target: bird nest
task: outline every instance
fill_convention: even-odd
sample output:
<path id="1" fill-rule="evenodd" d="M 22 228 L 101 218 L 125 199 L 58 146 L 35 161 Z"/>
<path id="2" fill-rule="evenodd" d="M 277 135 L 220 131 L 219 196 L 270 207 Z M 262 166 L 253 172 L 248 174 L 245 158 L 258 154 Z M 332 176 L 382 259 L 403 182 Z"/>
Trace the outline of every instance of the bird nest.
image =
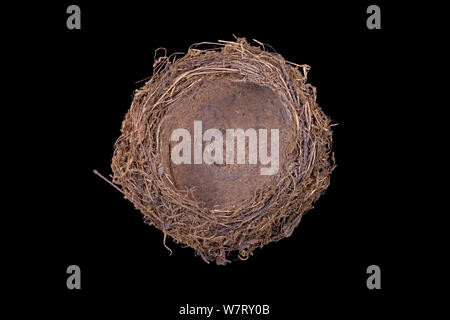
<path id="1" fill-rule="evenodd" d="M 316 102 L 316 88 L 306 82 L 309 66 L 291 63 L 275 52 L 267 50 L 262 43 L 255 41 L 256 45 L 251 45 L 243 38 L 235 42 L 203 43 L 192 46 L 185 55 L 163 56 L 155 59 L 153 76 L 136 92 L 131 106 L 122 124 L 121 135 L 116 142 L 112 160 L 113 182 L 124 195 L 144 216 L 144 221 L 162 231 L 164 236 L 164 246 L 167 235 L 176 242 L 190 247 L 207 262 L 215 262 L 220 265 L 238 259 L 247 259 L 255 249 L 291 235 L 305 212 L 309 210 L 328 186 L 334 165 L 334 157 L 331 151 L 332 137 L 329 118 L 325 115 Z M 252 167 L 244 164 L 239 170 L 239 177 L 226 180 L 227 174 L 232 175 L 235 169 L 227 170 L 231 165 L 188 167 L 184 170 L 167 160 L 171 147 L 167 132 L 179 125 L 188 117 L 201 116 L 213 108 L 214 101 L 225 106 L 208 119 L 220 127 L 244 121 L 237 117 L 246 112 L 245 94 L 253 107 L 250 121 L 265 121 L 267 127 L 275 123 L 284 130 L 281 134 L 280 167 L 276 174 L 260 178 Z M 218 97 L 237 96 L 244 98 L 236 102 L 241 108 L 234 110 L 232 104 L 218 101 Z M 217 181 L 217 190 L 208 185 Z M 221 180 L 212 170 L 220 170 Z M 197 108 L 193 110 L 195 101 L 200 101 Z M 227 192 L 235 192 L 232 196 L 226 197 Z M 204 96 L 195 96 L 202 91 Z M 228 91 L 219 92 L 221 87 Z M 270 119 L 279 116 L 275 122 Z"/>

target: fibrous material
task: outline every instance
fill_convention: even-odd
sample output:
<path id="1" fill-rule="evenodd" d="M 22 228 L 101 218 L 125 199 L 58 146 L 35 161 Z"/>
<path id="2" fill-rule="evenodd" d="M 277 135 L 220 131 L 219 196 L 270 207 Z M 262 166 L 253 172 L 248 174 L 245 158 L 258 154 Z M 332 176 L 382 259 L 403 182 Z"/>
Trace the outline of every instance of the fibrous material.
<path id="1" fill-rule="evenodd" d="M 303 216 L 330 184 L 330 175 L 334 167 L 334 157 L 331 151 L 332 135 L 330 120 L 316 103 L 316 88 L 307 83 L 308 65 L 299 65 L 286 61 L 281 55 L 269 50 L 260 42 L 250 45 L 244 38 L 235 41 L 220 41 L 216 43 L 203 43 L 192 46 L 185 55 L 163 56 L 155 59 L 153 76 L 135 94 L 130 108 L 123 122 L 120 136 L 115 144 L 112 162 L 113 182 L 144 216 L 144 221 L 162 231 L 165 239 L 168 235 L 176 242 L 190 247 L 207 262 L 215 262 L 220 265 L 233 261 L 235 256 L 245 260 L 258 248 L 291 235 Z M 277 121 L 286 131 L 281 142 L 280 167 L 277 174 L 259 183 L 246 173 L 248 180 L 236 180 L 243 189 L 234 196 L 226 197 L 226 190 L 236 190 L 219 181 L 217 185 L 221 189 L 216 198 L 212 192 L 208 198 L 200 199 L 210 188 L 201 193 L 194 187 L 189 187 L 189 176 L 177 177 L 177 169 L 166 160 L 170 144 L 164 133 L 179 112 L 188 106 L 188 101 L 195 101 L 195 95 L 209 85 L 213 87 L 215 82 L 221 82 L 245 96 L 245 88 L 254 88 L 259 96 L 273 93 L 275 98 L 270 108 L 279 108 L 282 115 Z M 266 114 L 270 123 L 270 114 L 261 109 L 261 114 Z M 236 98 L 241 107 L 246 108 L 240 99 Z M 234 110 L 239 115 L 246 112 Z M 222 176 L 226 177 L 226 171 L 221 171 Z"/>

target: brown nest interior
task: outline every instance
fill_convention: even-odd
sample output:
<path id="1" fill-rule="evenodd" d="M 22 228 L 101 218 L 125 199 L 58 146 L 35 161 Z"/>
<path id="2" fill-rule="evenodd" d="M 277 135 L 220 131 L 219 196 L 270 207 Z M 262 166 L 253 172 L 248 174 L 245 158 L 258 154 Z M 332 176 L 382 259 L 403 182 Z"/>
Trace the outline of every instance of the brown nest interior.
<path id="1" fill-rule="evenodd" d="M 275 175 L 261 175 L 260 167 L 268 167 L 259 161 L 255 164 L 249 163 L 249 137 L 245 141 L 245 164 L 237 164 L 237 143 L 234 144 L 233 164 L 227 164 L 224 149 L 222 162 L 211 164 L 204 163 L 194 164 L 194 155 L 191 151 L 191 164 L 174 164 L 171 160 L 171 149 L 178 143 L 170 140 L 171 133 L 178 128 L 186 128 L 192 138 L 194 134 L 194 121 L 201 121 L 203 132 L 211 128 L 220 130 L 225 141 L 226 129 L 255 129 L 255 133 L 258 129 L 279 129 L 279 137 L 280 153 L 279 166 L 285 165 L 288 161 L 287 147 L 294 135 L 294 124 L 289 118 L 279 96 L 272 89 L 257 84 L 244 82 L 235 82 L 222 78 L 202 81 L 195 91 L 191 91 L 170 106 L 169 115 L 161 126 L 161 155 L 164 171 L 169 173 L 176 189 L 181 190 L 192 190 L 193 199 L 199 202 L 202 206 L 213 209 L 232 209 L 240 205 L 243 201 L 251 199 L 255 192 L 273 184 L 277 180 Z M 268 134 L 268 153 L 271 154 L 270 145 L 270 134 Z M 205 141 L 202 145 L 203 151 L 207 145 Z"/>

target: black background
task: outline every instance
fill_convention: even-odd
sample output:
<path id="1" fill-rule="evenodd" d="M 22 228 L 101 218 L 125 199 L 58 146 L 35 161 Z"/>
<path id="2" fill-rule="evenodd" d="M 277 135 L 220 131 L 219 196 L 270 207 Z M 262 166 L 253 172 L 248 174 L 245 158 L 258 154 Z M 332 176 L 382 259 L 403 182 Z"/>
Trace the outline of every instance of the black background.
<path id="1" fill-rule="evenodd" d="M 63 2 L 45 6 L 45 20 L 40 22 L 31 54 L 40 61 L 33 79 L 45 88 L 46 106 L 40 114 L 52 124 L 41 127 L 35 138 L 49 142 L 36 148 L 37 162 L 50 167 L 51 179 L 40 184 L 41 191 L 48 196 L 38 200 L 45 204 L 45 213 L 36 226 L 37 235 L 30 245 L 33 249 L 30 258 L 40 261 L 43 273 L 40 289 L 47 302 L 58 315 L 77 314 L 115 315 L 119 311 L 144 314 L 146 318 L 191 319 L 176 314 L 183 305 L 270 304 L 271 316 L 250 316 L 245 318 L 287 319 L 305 314 L 364 317 L 385 314 L 400 302 L 396 299 L 405 293 L 407 245 L 399 232 L 402 212 L 396 202 L 398 188 L 390 177 L 403 174 L 395 156 L 386 159 L 386 153 L 398 153 L 401 147 L 393 138 L 399 129 L 394 119 L 399 102 L 395 94 L 399 90 L 400 65 L 406 58 L 400 51 L 409 35 L 397 19 L 401 11 L 383 2 L 336 3 L 270 2 L 187 2 L 133 3 L 129 1 L 118 3 Z M 249 260 L 224 266 L 208 265 L 189 248 L 183 248 L 170 240 L 166 243 L 173 251 L 172 255 L 163 247 L 163 233 L 143 223 L 141 214 L 117 191 L 92 173 L 95 168 L 108 177 L 114 142 L 119 136 L 121 123 L 132 101 L 133 91 L 143 84 L 136 82 L 151 76 L 155 48 L 164 47 L 170 53 L 185 52 L 192 43 L 204 41 L 232 40 L 234 35 L 269 44 L 289 61 L 310 65 L 309 82 L 317 87 L 319 104 L 334 123 L 334 148 L 337 164 L 328 190 L 305 216 L 291 237 L 257 250 Z M 66 267 L 72 264 L 80 265 L 82 273 L 82 290 L 66 289 Z M 366 7 L 378 3 L 382 12 L 382 30 L 366 29 Z M 381 267 L 381 290 L 368 290 L 366 268 L 373 263 Z M 72 3 L 81 7 L 81 30 L 68 30 L 66 9 Z M 51 153 L 50 161 L 41 154 Z M 387 118 L 386 109 L 392 110 Z"/>

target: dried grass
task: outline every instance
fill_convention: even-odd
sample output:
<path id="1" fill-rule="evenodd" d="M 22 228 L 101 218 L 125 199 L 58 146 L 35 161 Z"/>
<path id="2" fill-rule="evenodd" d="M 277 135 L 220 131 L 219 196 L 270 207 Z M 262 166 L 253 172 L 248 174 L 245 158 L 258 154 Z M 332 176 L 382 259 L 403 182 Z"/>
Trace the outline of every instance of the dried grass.
<path id="1" fill-rule="evenodd" d="M 155 58 L 153 76 L 135 93 L 133 102 L 122 124 L 121 135 L 116 142 L 112 161 L 113 183 L 142 213 L 146 222 L 162 231 L 164 235 L 164 245 L 167 235 L 177 242 L 190 247 L 207 262 L 215 262 L 220 265 L 230 262 L 233 252 L 237 252 L 240 259 L 247 259 L 256 248 L 260 248 L 269 243 L 290 236 L 305 212 L 312 208 L 313 204 L 329 185 L 331 172 L 334 168 L 334 156 L 331 152 L 332 136 L 329 119 L 316 104 L 316 89 L 307 82 L 308 65 L 299 65 L 285 61 L 281 55 L 267 51 L 262 43 L 255 41 L 259 46 L 252 46 L 244 38 L 235 41 L 220 41 L 216 43 L 202 43 L 192 46 L 186 54 L 180 58 L 176 55 Z M 160 128 L 172 103 L 196 87 L 204 79 L 222 78 L 250 82 L 269 87 L 279 94 L 296 128 L 296 135 L 289 145 L 290 155 L 288 169 L 278 171 L 277 183 L 255 191 L 253 197 L 232 210 L 213 210 L 200 206 L 192 197 L 189 190 L 176 190 L 170 175 L 164 172 L 161 162 Z"/>

